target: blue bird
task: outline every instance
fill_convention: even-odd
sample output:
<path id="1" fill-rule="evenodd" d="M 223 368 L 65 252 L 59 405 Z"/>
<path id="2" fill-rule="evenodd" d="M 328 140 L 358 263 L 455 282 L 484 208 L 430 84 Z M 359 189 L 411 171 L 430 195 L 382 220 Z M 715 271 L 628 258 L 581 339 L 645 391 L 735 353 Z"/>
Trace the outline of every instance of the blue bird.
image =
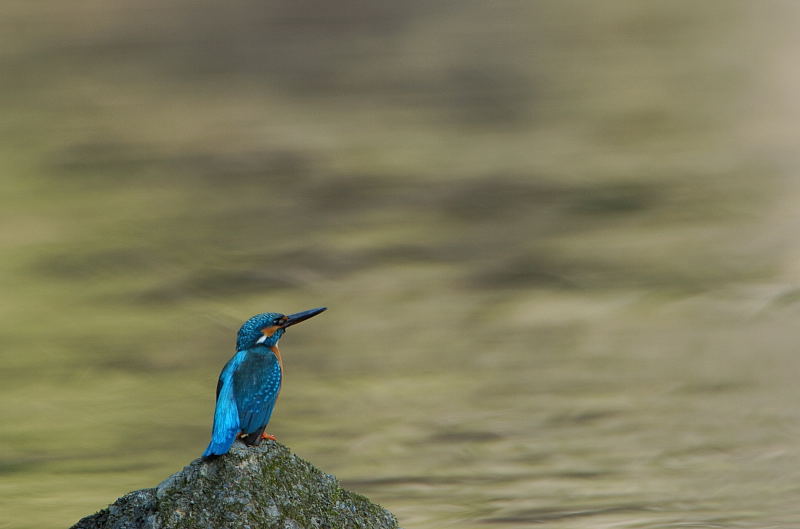
<path id="1" fill-rule="evenodd" d="M 235 440 L 241 435 L 246 445 L 258 445 L 262 438 L 275 438 L 264 433 L 280 391 L 283 373 L 282 357 L 277 345 L 287 327 L 299 323 L 325 311 L 325 306 L 289 315 L 274 313 L 259 314 L 246 321 L 238 331 L 236 353 L 225 365 L 219 377 L 216 392 L 216 404 L 211 441 L 203 454 L 203 458 L 211 458 L 227 453 Z"/>

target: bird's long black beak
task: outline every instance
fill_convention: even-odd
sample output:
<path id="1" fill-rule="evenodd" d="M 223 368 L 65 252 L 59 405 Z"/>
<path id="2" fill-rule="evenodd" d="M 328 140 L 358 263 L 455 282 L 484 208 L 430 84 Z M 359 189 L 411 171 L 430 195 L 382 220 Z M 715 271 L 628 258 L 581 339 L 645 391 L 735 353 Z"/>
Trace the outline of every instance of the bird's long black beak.
<path id="1" fill-rule="evenodd" d="M 284 328 L 291 326 L 306 320 L 321 313 L 327 309 L 327 307 L 320 307 L 285 316 L 286 318 L 285 323 L 281 326 Z"/>

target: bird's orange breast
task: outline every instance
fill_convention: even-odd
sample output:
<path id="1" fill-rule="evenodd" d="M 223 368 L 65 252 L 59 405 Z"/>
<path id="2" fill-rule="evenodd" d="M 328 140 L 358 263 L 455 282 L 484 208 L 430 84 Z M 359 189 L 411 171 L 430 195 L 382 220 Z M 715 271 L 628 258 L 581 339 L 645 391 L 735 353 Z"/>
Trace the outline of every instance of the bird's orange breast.
<path id="1" fill-rule="evenodd" d="M 269 347 L 270 349 L 275 355 L 278 360 L 279 365 L 281 369 L 281 372 L 283 372 L 283 365 L 281 353 L 277 345 L 274 345 Z"/>

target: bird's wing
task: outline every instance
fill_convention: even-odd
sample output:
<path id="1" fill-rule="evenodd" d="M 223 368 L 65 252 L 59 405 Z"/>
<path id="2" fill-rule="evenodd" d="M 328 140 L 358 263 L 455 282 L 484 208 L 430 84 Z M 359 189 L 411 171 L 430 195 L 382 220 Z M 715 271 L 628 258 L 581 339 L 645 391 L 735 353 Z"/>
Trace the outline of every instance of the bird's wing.
<path id="1" fill-rule="evenodd" d="M 223 383 L 223 378 L 224 368 L 223 371 L 218 379 L 218 382 L 216 388 L 216 394 L 215 399 L 218 399 L 221 390 L 224 382 Z M 227 368 L 227 363 L 226 366 Z"/>
<path id="2" fill-rule="evenodd" d="M 234 395 L 233 376 L 237 366 L 242 360 L 243 353 L 239 352 L 225 366 L 220 375 L 217 386 L 215 411 L 211 442 L 204 453 L 203 457 L 226 454 L 240 430 L 239 416 Z"/>
<path id="3" fill-rule="evenodd" d="M 240 365 L 238 365 L 233 375 L 233 394 L 238 409 L 240 426 L 241 431 L 249 434 L 262 430 L 268 423 L 281 386 L 282 375 L 280 365 L 274 353 L 264 346 L 258 346 L 249 351 Z"/>

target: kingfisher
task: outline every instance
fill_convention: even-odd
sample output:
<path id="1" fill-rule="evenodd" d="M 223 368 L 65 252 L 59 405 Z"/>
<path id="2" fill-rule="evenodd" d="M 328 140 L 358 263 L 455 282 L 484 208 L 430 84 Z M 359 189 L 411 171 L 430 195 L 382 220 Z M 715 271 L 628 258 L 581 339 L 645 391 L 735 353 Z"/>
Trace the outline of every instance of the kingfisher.
<path id="1" fill-rule="evenodd" d="M 304 321 L 325 311 L 325 306 L 288 315 L 277 313 L 264 313 L 256 315 L 247 320 L 238 331 L 235 355 L 225 364 L 219 377 L 216 390 L 216 405 L 211 440 L 202 457 L 207 459 L 226 454 L 236 439 L 241 438 L 246 445 L 258 445 L 263 438 L 275 440 L 275 436 L 263 433 L 269 421 L 280 390 L 283 376 L 283 363 L 278 343 L 288 327 Z"/>

